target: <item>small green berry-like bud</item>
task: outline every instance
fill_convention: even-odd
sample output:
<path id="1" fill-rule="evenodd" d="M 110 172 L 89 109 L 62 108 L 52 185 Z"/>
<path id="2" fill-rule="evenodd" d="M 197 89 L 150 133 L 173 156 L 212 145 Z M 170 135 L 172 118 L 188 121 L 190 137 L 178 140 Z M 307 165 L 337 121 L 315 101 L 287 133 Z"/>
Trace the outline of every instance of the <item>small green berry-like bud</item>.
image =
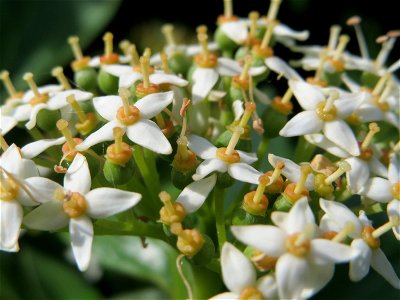
<path id="1" fill-rule="evenodd" d="M 119 81 L 118 77 L 112 75 L 100 69 L 97 80 L 98 81 L 98 85 L 102 92 L 103 92 L 108 95 L 118 94 L 118 81 Z"/>

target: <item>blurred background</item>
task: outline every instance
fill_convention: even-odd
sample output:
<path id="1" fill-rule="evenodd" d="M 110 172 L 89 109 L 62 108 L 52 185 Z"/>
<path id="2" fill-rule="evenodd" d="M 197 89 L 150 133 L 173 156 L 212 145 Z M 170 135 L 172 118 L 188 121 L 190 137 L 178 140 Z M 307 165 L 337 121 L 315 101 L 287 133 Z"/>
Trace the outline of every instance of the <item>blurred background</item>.
<path id="1" fill-rule="evenodd" d="M 84 1 L 68 0 L 0 0 L 0 70 L 7 69 L 17 87 L 22 90 L 27 89 L 21 78 L 26 71 L 33 72 L 39 85 L 53 81 L 50 75 L 51 69 L 57 65 L 64 66 L 67 74 L 71 74 L 69 69 L 72 53 L 66 41 L 69 35 L 79 35 L 84 54 L 94 55 L 103 51 L 102 35 L 106 31 L 112 31 L 116 43 L 126 38 L 133 42 L 142 50 L 149 45 L 155 52 L 160 50 L 165 42 L 159 27 L 166 22 L 176 24 L 180 42 L 194 41 L 195 26 L 206 24 L 213 32 L 217 16 L 223 12 L 222 0 L 185 1 L 181 0 L 158 1 L 142 0 L 138 1 L 100 0 Z M 68 235 L 33 232 L 22 234 L 20 241 L 20 254 L 0 253 L 0 299 L 137 299 L 186 298 L 186 293 L 175 267 L 176 251 L 161 242 L 150 241 L 148 248 L 142 249 L 141 239 L 129 237 L 95 237 L 93 265 L 90 271 L 82 274 L 75 267 L 68 249 Z M 375 57 L 379 47 L 375 42 L 376 38 L 390 30 L 400 29 L 397 5 L 393 0 L 370 1 L 348 0 L 323 1 L 319 0 L 283 0 L 278 17 L 280 21 L 297 30 L 310 30 L 310 38 L 305 44 L 327 44 L 330 25 L 339 23 L 352 38 L 348 47 L 353 54 L 359 53 L 353 30 L 345 25 L 347 18 L 356 14 L 363 18 L 362 26 L 370 46 L 371 57 Z M 400 295 L 383 279 L 373 271 L 360 283 L 351 283 L 347 276 L 348 266 L 339 266 L 333 280 L 315 299 L 399 299 Z M 245 18 L 251 10 L 258 10 L 263 16 L 268 12 L 269 0 L 234 0 L 234 14 Z M 203 270 L 190 268 L 185 264 L 185 272 L 191 281 L 199 286 L 205 285 L 217 293 L 222 287 L 220 282 L 211 277 L 198 276 Z M 400 275 L 398 245 L 389 233 L 382 238 L 383 250 L 389 258 Z M 14 130 L 7 140 L 24 142 L 25 136 L 23 131 Z M 399 59 L 400 48 L 398 41 L 389 60 Z M 3 85 L 0 85 L 0 94 L 2 101 L 6 97 Z M 377 222 L 384 222 L 385 216 L 377 216 Z"/>

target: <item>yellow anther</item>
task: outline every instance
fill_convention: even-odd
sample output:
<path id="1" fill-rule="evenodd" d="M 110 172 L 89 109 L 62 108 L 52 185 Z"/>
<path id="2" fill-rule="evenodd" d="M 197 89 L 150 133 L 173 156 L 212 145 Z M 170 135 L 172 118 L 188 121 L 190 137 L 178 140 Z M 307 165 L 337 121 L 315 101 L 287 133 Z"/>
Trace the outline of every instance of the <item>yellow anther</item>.
<path id="1" fill-rule="evenodd" d="M 295 186 L 294 193 L 297 195 L 301 193 L 305 188 L 305 184 L 308 176 L 312 171 L 310 164 L 306 163 L 308 164 L 302 164 L 300 167 L 301 174 L 299 179 Z"/>
<path id="2" fill-rule="evenodd" d="M 372 92 L 372 95 L 376 96 L 381 94 L 385 86 L 386 82 L 390 79 L 391 75 L 390 73 L 385 73 L 379 80 L 376 84 Z"/>
<path id="3" fill-rule="evenodd" d="M 67 96 L 67 101 L 71 106 L 75 112 L 76 112 L 81 123 L 85 122 L 87 119 L 86 115 L 81 108 L 78 102 L 77 102 L 74 94 L 70 94 L 72 95 Z"/>
<path id="4" fill-rule="evenodd" d="M 61 119 L 57 121 L 56 125 L 58 129 L 63 135 L 65 138 L 68 146 L 70 150 L 71 151 L 75 149 L 76 144 L 73 138 L 69 129 L 68 128 L 69 123 L 65 120 L 63 119 Z"/>
<path id="5" fill-rule="evenodd" d="M 170 73 L 169 65 L 168 60 L 168 56 L 166 52 L 164 51 L 162 51 L 160 55 L 161 57 L 162 64 L 162 68 L 165 73 Z"/>
<path id="6" fill-rule="evenodd" d="M 113 34 L 110 32 L 108 32 L 104 34 L 103 39 L 105 45 L 104 56 L 108 57 L 112 55 L 113 53 Z"/>
<path id="7" fill-rule="evenodd" d="M 143 86 L 144 88 L 148 88 L 150 86 L 149 73 L 149 61 L 148 57 L 147 57 L 143 55 L 140 59 L 141 68 L 141 72 L 143 77 Z"/>
<path id="8" fill-rule="evenodd" d="M 267 25 L 267 29 L 264 35 L 261 43 L 260 48 L 263 49 L 268 47 L 272 37 L 274 27 L 279 23 L 275 20 L 271 20 L 273 21 L 269 21 Z"/>
<path id="9" fill-rule="evenodd" d="M 79 37 L 77 36 L 72 36 L 68 38 L 68 42 L 70 45 L 74 55 L 75 59 L 76 60 L 80 60 L 83 58 L 83 54 L 79 43 Z"/>
<path id="10" fill-rule="evenodd" d="M 161 31 L 163 34 L 166 40 L 168 45 L 170 46 L 174 46 L 176 45 L 174 35 L 174 26 L 171 24 L 166 24 L 161 27 Z"/>
<path id="11" fill-rule="evenodd" d="M 353 26 L 357 25 L 361 23 L 361 19 L 360 17 L 356 15 L 357 16 L 353 16 L 349 18 L 346 22 L 347 25 L 349 26 Z"/>
<path id="12" fill-rule="evenodd" d="M 131 44 L 128 49 L 128 52 L 131 57 L 131 59 L 130 63 L 132 67 L 134 67 L 140 64 L 139 55 L 137 51 L 136 45 L 135 44 Z"/>
<path id="13" fill-rule="evenodd" d="M 390 38 L 386 35 L 382 35 L 382 36 L 377 37 L 375 41 L 377 42 L 375 43 L 382 44 L 388 40 Z"/>
<path id="14" fill-rule="evenodd" d="M 0 77 L 0 78 L 3 82 L 7 90 L 8 94 L 12 97 L 16 97 L 17 93 L 17 92 L 9 76 L 9 72 L 5 70 L 1 72 Z"/>
<path id="15" fill-rule="evenodd" d="M 58 67 L 53 68 L 52 72 L 52 76 L 56 77 L 60 84 L 63 86 L 64 90 L 68 90 L 72 88 L 65 75 L 62 67 L 58 66 Z"/>
<path id="16" fill-rule="evenodd" d="M 250 33 L 249 33 L 251 37 L 252 37 L 256 36 L 257 26 L 257 22 L 259 17 L 259 13 L 256 11 L 251 11 L 248 16 L 251 22 L 250 27 Z"/>
<path id="17" fill-rule="evenodd" d="M 224 0 L 224 16 L 227 18 L 231 18 L 233 15 L 233 9 L 232 0 Z"/>
<path id="18" fill-rule="evenodd" d="M 244 300 L 264 300 L 264 297 L 262 293 L 257 289 L 253 287 L 248 287 L 244 289 L 240 292 L 240 294 L 239 299 Z"/>
<path id="19" fill-rule="evenodd" d="M 172 233 L 178 236 L 177 247 L 181 253 L 187 256 L 192 257 L 200 251 L 204 243 L 204 239 L 198 231 L 194 229 L 187 229 L 183 230 L 181 223 L 172 223 L 170 229 Z"/>
<path id="20" fill-rule="evenodd" d="M 271 1 L 268 12 L 267 16 L 267 20 L 268 22 L 276 20 L 282 0 L 271 0 Z"/>
<path id="21" fill-rule="evenodd" d="M 282 103 L 289 103 L 293 95 L 293 92 L 290 87 L 289 87 L 285 93 L 281 100 Z"/>
<path id="22" fill-rule="evenodd" d="M 205 33 L 198 33 L 197 36 L 200 46 L 201 44 L 202 51 L 202 55 L 206 57 L 207 57 L 209 53 L 208 46 L 208 35 Z"/>
<path id="23" fill-rule="evenodd" d="M 256 106 L 255 102 L 246 102 L 245 105 L 245 110 L 239 123 L 239 127 L 240 126 L 244 128 L 245 128 L 247 124 L 253 113 L 256 110 Z"/>
<path id="24" fill-rule="evenodd" d="M 3 151 L 6 151 L 9 147 L 8 143 L 6 141 L 1 133 L 1 129 L 0 132 L 0 146 Z"/>
<path id="25" fill-rule="evenodd" d="M 341 242 L 351 233 L 355 230 L 355 226 L 354 223 L 348 222 L 342 230 L 335 235 L 332 239 L 332 241 L 337 242 Z"/>
<path id="26" fill-rule="evenodd" d="M 374 135 L 380 131 L 380 128 L 377 123 L 370 123 L 369 126 L 369 131 L 364 139 L 363 143 L 361 145 L 361 150 L 366 150 L 370 144 Z"/>
<path id="27" fill-rule="evenodd" d="M 35 96 L 35 97 L 39 98 L 41 97 L 41 93 L 40 93 L 36 84 L 34 80 L 33 79 L 33 74 L 29 72 L 28 72 L 23 75 L 23 80 L 25 80 L 34 94 Z"/>
<path id="28" fill-rule="evenodd" d="M 142 56 L 148 59 L 150 59 L 151 55 L 151 49 L 148 47 L 146 48 L 145 49 Z"/>
<path id="29" fill-rule="evenodd" d="M 159 193 L 159 197 L 160 199 L 163 203 L 169 215 L 171 215 L 175 214 L 175 209 L 173 205 L 172 206 L 171 198 L 170 194 L 165 191 L 163 191 Z"/>
<path id="30" fill-rule="evenodd" d="M 250 74 L 248 74 L 251 67 L 252 61 L 252 57 L 251 55 L 247 55 L 245 58 L 245 62 L 239 79 L 242 81 L 246 79 L 249 75 Z"/>
<path id="31" fill-rule="evenodd" d="M 327 47 L 328 51 L 334 51 L 336 47 L 341 29 L 342 28 L 338 25 L 332 25 L 330 28 L 330 33 L 329 37 L 328 46 Z"/>
<path id="32" fill-rule="evenodd" d="M 130 91 L 126 88 L 122 87 L 120 87 L 118 91 L 119 93 L 120 98 L 122 99 L 125 116 L 129 116 L 130 114 L 130 99 L 131 95 Z"/>
<path id="33" fill-rule="evenodd" d="M 129 54 L 129 50 L 131 43 L 129 42 L 130 41 L 125 39 L 123 40 L 119 43 L 119 47 L 122 51 L 125 56 L 128 56 Z"/>
<path id="34" fill-rule="evenodd" d="M 333 55 L 333 59 L 336 60 L 340 59 L 340 57 L 343 53 L 350 39 L 351 38 L 347 35 L 341 35 L 339 38 L 339 42 L 337 46 Z"/>
<path id="35" fill-rule="evenodd" d="M 2 170 L 0 171 L 2 171 L 0 175 L 0 199 L 4 201 L 9 201 L 16 200 L 17 197 L 19 193 L 19 190 L 20 186 L 19 184 L 16 180 L 15 181 L 11 175 L 7 174 Z"/>
<path id="36" fill-rule="evenodd" d="M 325 179 L 325 184 L 330 184 L 340 177 L 343 174 L 351 170 L 351 165 L 345 161 L 339 161 L 337 164 L 338 168 L 337 170 Z"/>
<path id="37" fill-rule="evenodd" d="M 283 170 L 285 166 L 284 162 L 282 161 L 278 161 L 275 165 L 275 167 L 270 179 L 271 184 L 277 181 L 280 177 Z"/>
<path id="38" fill-rule="evenodd" d="M 232 155 L 238 142 L 240 138 L 240 137 L 244 132 L 244 128 L 240 126 L 235 126 L 233 129 L 233 133 L 230 140 L 225 152 L 226 155 Z"/>
<path id="39" fill-rule="evenodd" d="M 208 31 L 208 27 L 207 26 L 203 24 L 204 25 L 200 25 L 196 27 L 196 33 L 199 34 L 207 34 Z"/>
<path id="40" fill-rule="evenodd" d="M 327 113 L 331 111 L 333 111 L 332 110 L 334 106 L 334 101 L 338 99 L 340 95 L 339 96 L 339 92 L 335 90 L 331 90 L 329 94 L 329 95 L 328 99 L 327 99 L 323 109 L 323 112 Z"/>

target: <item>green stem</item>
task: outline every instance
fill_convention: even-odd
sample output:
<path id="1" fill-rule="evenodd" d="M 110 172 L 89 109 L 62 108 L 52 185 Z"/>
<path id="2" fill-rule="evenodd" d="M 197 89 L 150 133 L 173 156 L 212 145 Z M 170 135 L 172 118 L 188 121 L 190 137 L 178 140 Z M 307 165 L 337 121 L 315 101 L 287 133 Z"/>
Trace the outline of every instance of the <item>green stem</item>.
<path id="1" fill-rule="evenodd" d="M 259 168 L 262 162 L 262 160 L 267 152 L 268 150 L 270 139 L 266 137 L 263 136 L 261 141 L 258 147 L 257 151 L 257 155 L 258 159 L 255 163 L 254 167 L 257 169 Z"/>
<path id="2" fill-rule="evenodd" d="M 214 202 L 215 216 L 217 235 L 220 253 L 221 253 L 223 244 L 226 240 L 225 218 L 224 217 L 224 189 L 221 189 L 215 186 L 214 191 Z"/>
<path id="3" fill-rule="evenodd" d="M 315 149 L 315 145 L 313 145 L 307 142 L 303 136 L 300 136 L 297 143 L 293 160 L 298 163 L 302 162 L 306 162 L 310 161 Z"/>
<path id="4" fill-rule="evenodd" d="M 159 174 L 157 170 L 156 161 L 156 159 L 153 151 L 147 149 L 143 149 L 146 161 L 149 169 L 151 174 L 153 174 L 152 178 L 154 185 L 158 188 L 156 189 L 161 191 Z"/>

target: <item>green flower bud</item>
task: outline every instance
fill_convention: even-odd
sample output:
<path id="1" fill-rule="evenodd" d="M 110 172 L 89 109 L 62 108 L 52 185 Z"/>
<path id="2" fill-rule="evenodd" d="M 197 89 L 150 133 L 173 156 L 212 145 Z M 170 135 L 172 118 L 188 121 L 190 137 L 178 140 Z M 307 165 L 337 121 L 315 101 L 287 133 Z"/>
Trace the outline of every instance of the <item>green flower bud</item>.
<path id="1" fill-rule="evenodd" d="M 221 173 L 217 172 L 217 180 L 216 184 L 219 188 L 224 189 L 229 187 L 234 183 L 234 179 L 227 173 Z"/>
<path id="2" fill-rule="evenodd" d="M 287 115 L 280 112 L 271 106 L 269 106 L 264 112 L 261 118 L 263 122 L 264 126 L 264 136 L 268 138 L 273 138 L 279 136 L 279 131 L 284 127 L 288 120 L 288 119 Z"/>
<path id="3" fill-rule="evenodd" d="M 36 125 L 41 129 L 45 131 L 52 131 L 56 129 L 56 125 L 57 121 L 61 118 L 60 114 L 58 110 L 50 110 L 44 109 L 38 112 L 37 116 Z"/>
<path id="4" fill-rule="evenodd" d="M 241 203 L 240 203 L 235 210 L 232 217 L 232 225 L 247 225 L 260 224 L 264 224 L 266 223 L 266 219 L 265 217 L 251 214 L 243 209 Z"/>
<path id="5" fill-rule="evenodd" d="M 83 90 L 90 91 L 95 91 L 97 87 L 97 73 L 95 69 L 93 68 L 85 68 L 79 70 L 74 73 L 74 80 L 79 88 Z"/>
<path id="6" fill-rule="evenodd" d="M 97 80 L 100 90 L 104 93 L 108 95 L 113 95 L 118 94 L 118 84 L 119 78 L 106 72 L 101 69 L 100 70 L 98 74 Z"/>
<path id="7" fill-rule="evenodd" d="M 235 42 L 228 37 L 221 29 L 222 28 L 218 27 L 214 34 L 214 39 L 217 43 L 219 47 L 222 51 L 231 51 L 235 50 L 238 46 Z"/>
<path id="8" fill-rule="evenodd" d="M 183 189 L 189 184 L 192 182 L 193 182 L 192 176 L 195 172 L 196 168 L 195 168 L 192 170 L 187 172 L 183 172 L 178 170 L 174 168 L 172 168 L 171 173 L 171 177 L 173 185 L 177 188 L 182 190 Z"/>
<path id="9" fill-rule="evenodd" d="M 274 204 L 274 210 L 286 212 L 288 212 L 291 208 L 293 206 L 292 202 L 288 199 L 282 194 L 277 198 L 277 199 Z"/>
<path id="10" fill-rule="evenodd" d="M 175 73 L 177 74 L 181 74 L 185 77 L 191 65 L 191 60 L 187 56 L 182 53 L 178 52 L 174 52 L 168 60 L 168 64 L 170 69 Z"/>
<path id="11" fill-rule="evenodd" d="M 198 253 L 193 257 L 193 260 L 196 264 L 201 265 L 206 265 L 215 255 L 215 247 L 213 242 L 211 238 L 203 233 L 202 232 L 202 236 L 204 239 L 204 243 L 202 247 Z"/>
<path id="12" fill-rule="evenodd" d="M 134 171 L 134 164 L 132 159 L 131 159 L 123 166 L 115 164 L 109 160 L 107 159 L 104 165 L 103 170 L 104 177 L 105 177 L 107 181 L 114 185 L 121 185 L 127 183 L 132 177 L 132 175 Z"/>

